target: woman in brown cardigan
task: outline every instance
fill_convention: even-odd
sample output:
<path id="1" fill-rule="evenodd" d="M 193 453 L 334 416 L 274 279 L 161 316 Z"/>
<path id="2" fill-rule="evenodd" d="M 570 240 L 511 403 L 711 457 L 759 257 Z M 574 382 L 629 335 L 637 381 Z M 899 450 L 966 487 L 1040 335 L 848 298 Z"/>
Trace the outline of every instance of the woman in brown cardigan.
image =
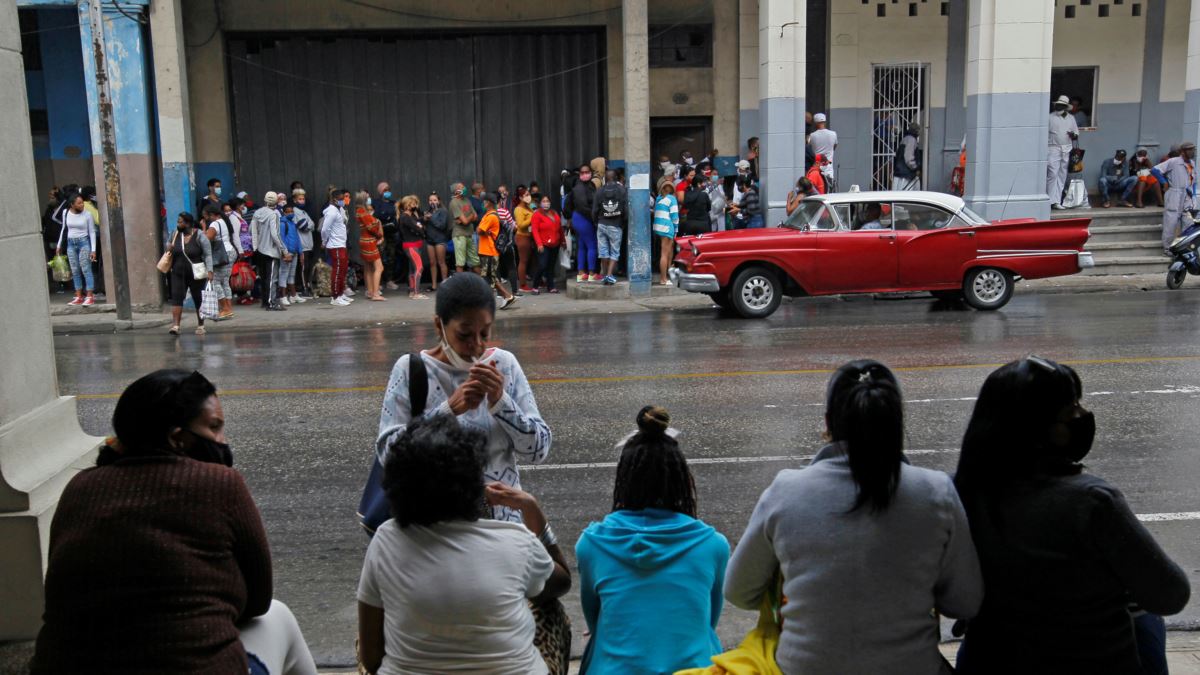
<path id="1" fill-rule="evenodd" d="M 115 434 L 101 450 L 96 467 L 79 472 L 66 487 L 52 522 L 43 627 L 38 637 L 31 673 L 256 673 L 313 675 L 317 672 L 294 617 L 283 603 L 273 602 L 270 552 L 260 515 L 225 442 L 223 411 L 214 386 L 198 372 L 160 370 L 134 381 L 120 397 L 111 420 Z"/>

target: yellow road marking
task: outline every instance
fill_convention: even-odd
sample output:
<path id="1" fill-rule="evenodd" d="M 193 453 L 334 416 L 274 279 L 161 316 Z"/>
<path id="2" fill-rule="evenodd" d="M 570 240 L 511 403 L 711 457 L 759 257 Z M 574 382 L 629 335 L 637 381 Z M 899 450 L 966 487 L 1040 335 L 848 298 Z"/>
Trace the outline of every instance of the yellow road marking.
<path id="1" fill-rule="evenodd" d="M 828 368 L 757 370 L 735 371 L 584 377 L 545 378 L 530 379 L 530 383 L 536 385 L 613 383 L 643 381 L 732 378 L 737 377 L 811 375 L 825 375 L 834 371 Z M 360 386 L 355 387 L 228 389 L 219 391 L 220 396 L 248 396 L 310 394 L 376 393 L 384 391 L 385 386 Z M 1138 357 L 1064 360 L 1059 363 L 1072 366 L 1140 364 L 1188 361 L 1200 361 L 1200 355 Z M 892 368 L 893 372 L 925 372 L 995 368 L 1001 367 L 1002 363 L 982 363 L 978 364 L 939 364 L 916 366 L 903 366 Z M 112 399 L 120 397 L 120 393 L 76 394 L 77 399 Z"/>

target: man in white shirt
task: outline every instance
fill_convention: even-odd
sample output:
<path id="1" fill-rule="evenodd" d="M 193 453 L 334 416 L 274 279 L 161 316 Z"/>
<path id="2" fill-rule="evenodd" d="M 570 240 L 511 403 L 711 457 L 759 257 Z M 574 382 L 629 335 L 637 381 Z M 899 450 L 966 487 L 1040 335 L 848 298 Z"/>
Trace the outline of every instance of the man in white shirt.
<path id="1" fill-rule="evenodd" d="M 1061 202 L 1065 186 L 1072 143 L 1078 139 L 1078 128 L 1075 118 L 1070 115 L 1070 99 L 1064 95 L 1058 97 L 1054 103 L 1054 109 L 1049 118 L 1048 137 L 1047 189 L 1052 209 L 1063 209 Z"/>
<path id="2" fill-rule="evenodd" d="M 808 143 L 815 155 L 822 155 L 830 162 L 822 168 L 822 173 L 826 180 L 829 192 L 834 192 L 835 158 L 835 151 L 838 146 L 838 138 L 837 133 L 827 127 L 827 116 L 823 113 L 817 113 L 812 117 L 816 128 L 809 136 Z"/>
<path id="3" fill-rule="evenodd" d="M 353 300 L 345 294 L 348 267 L 347 244 L 347 216 L 344 208 L 350 204 L 350 196 L 346 190 L 338 189 L 331 192 L 331 201 L 324 211 L 320 228 L 323 244 L 329 254 L 331 262 L 331 285 L 332 295 L 330 304 L 337 306 L 348 306 Z"/>

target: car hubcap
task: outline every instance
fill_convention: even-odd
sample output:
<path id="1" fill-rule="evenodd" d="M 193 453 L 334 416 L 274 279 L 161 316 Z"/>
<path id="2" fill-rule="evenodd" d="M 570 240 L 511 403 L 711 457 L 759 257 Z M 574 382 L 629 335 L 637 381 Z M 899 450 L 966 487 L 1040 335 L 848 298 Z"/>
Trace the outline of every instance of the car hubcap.
<path id="1" fill-rule="evenodd" d="M 755 310 L 760 310 L 769 306 L 773 298 L 773 288 L 770 280 L 760 276 L 756 276 L 747 280 L 743 285 L 741 294 L 743 302 L 748 307 Z"/>
<path id="2" fill-rule="evenodd" d="M 973 283 L 973 290 L 976 297 L 981 301 L 989 304 L 999 301 L 1006 291 L 1007 282 L 1003 274 L 994 270 L 985 270 L 977 275 Z"/>

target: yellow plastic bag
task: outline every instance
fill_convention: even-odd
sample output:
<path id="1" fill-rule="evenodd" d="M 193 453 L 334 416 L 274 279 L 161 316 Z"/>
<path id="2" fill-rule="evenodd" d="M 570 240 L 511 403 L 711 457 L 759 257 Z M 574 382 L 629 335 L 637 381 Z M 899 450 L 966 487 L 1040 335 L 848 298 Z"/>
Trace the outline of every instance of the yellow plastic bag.
<path id="1" fill-rule="evenodd" d="M 764 598 L 760 608 L 757 626 L 749 632 L 737 648 L 712 657 L 713 665 L 706 668 L 689 669 L 676 672 L 675 675 L 783 675 L 775 659 L 781 633 L 781 622 L 778 612 L 777 594 L 768 593 Z"/>

